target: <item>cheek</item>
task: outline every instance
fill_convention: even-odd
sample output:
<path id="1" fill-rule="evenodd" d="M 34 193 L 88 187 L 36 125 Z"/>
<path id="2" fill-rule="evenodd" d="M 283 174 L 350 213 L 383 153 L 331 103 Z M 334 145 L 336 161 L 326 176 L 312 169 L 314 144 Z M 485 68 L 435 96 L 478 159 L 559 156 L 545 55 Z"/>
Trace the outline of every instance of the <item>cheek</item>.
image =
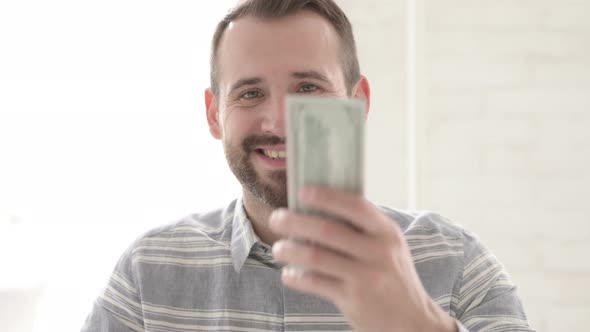
<path id="1" fill-rule="evenodd" d="M 241 110 L 235 110 L 227 112 L 224 116 L 222 122 L 223 130 L 223 139 L 234 144 L 238 144 L 246 137 L 254 133 L 254 129 L 256 124 L 256 119 L 245 111 Z"/>

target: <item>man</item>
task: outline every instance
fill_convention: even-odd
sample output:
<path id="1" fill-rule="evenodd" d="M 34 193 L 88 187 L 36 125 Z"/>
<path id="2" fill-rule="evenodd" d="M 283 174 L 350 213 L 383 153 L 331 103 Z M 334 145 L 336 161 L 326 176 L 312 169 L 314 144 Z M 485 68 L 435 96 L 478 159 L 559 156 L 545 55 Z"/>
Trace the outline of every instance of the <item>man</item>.
<path id="1" fill-rule="evenodd" d="M 409 213 L 374 206 L 360 196 L 320 187 L 303 188 L 299 195 L 301 203 L 348 220 L 353 228 L 325 218 L 299 215 L 286 209 L 285 115 L 284 96 L 294 94 L 359 98 L 365 100 L 369 112 L 370 91 L 368 79 L 360 75 L 351 25 L 343 12 L 330 0 L 247 0 L 239 3 L 218 26 L 213 39 L 211 65 L 211 87 L 205 91 L 206 116 L 212 136 L 222 140 L 229 166 L 243 187 L 243 196 L 224 209 L 190 216 L 176 223 L 153 230 L 137 240 L 121 258 L 104 293 L 97 301 L 82 331 L 342 331 L 346 330 L 373 331 L 531 331 L 514 287 L 500 263 L 469 233 L 432 213 Z M 305 268 L 305 272 L 293 269 L 291 265 Z"/>

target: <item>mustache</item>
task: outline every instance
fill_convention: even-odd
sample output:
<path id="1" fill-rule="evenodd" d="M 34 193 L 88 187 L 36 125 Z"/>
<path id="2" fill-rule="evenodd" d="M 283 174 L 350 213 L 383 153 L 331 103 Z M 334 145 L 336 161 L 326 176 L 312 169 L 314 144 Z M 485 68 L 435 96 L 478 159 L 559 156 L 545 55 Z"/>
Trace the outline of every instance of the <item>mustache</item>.
<path id="1" fill-rule="evenodd" d="M 282 145 L 286 144 L 286 139 L 278 136 L 272 135 L 251 135 L 244 139 L 242 143 L 243 150 L 247 152 L 255 151 L 256 146 L 263 145 Z"/>

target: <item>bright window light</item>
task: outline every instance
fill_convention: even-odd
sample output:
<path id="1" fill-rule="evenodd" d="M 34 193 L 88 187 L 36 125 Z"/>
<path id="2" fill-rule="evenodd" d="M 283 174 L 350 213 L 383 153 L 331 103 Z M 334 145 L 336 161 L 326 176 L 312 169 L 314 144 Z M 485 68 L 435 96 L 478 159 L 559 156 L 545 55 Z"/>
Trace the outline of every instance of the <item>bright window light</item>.
<path id="1" fill-rule="evenodd" d="M 4 332 L 31 331 L 41 332 L 79 330 L 95 299 L 104 285 L 118 257 L 133 239 L 154 226 L 173 221 L 188 214 L 224 205 L 239 194 L 240 188 L 227 167 L 220 143 L 210 136 L 206 125 L 203 93 L 208 84 L 209 45 L 215 24 L 234 1 L 148 1 L 111 0 L 95 1 L 4 1 L 0 3 L 0 258 L 3 264 L 0 276 L 0 324 Z"/>

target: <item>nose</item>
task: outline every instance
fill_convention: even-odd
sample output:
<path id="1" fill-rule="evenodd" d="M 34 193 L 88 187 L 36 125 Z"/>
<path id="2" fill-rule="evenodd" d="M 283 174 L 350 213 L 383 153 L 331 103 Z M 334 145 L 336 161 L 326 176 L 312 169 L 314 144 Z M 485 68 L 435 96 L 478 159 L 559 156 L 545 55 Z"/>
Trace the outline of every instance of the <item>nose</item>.
<path id="1" fill-rule="evenodd" d="M 274 135 L 279 137 L 284 138 L 286 134 L 285 111 L 285 94 L 280 94 L 270 98 L 268 102 L 264 111 L 264 116 L 261 125 L 261 129 L 265 134 Z"/>

